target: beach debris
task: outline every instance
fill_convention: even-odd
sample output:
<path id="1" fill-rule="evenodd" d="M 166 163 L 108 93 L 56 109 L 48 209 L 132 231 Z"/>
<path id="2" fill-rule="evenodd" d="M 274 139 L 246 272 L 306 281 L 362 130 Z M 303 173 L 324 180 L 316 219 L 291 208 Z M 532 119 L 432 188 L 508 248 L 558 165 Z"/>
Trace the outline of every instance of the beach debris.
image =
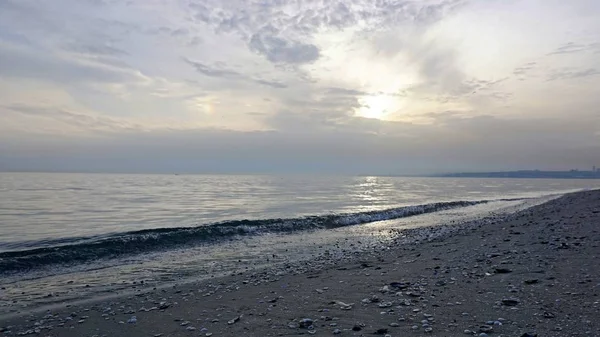
<path id="1" fill-rule="evenodd" d="M 191 331 L 195 331 L 196 329 L 196 328 L 192 326 L 188 326 L 187 328 L 186 326 L 186 330 Z"/>
<path id="2" fill-rule="evenodd" d="M 227 322 L 230 326 L 231 325 L 237 322 L 241 319 L 243 315 L 239 315 L 241 316 L 238 316 L 232 319 Z"/>
<path id="3" fill-rule="evenodd" d="M 515 298 L 506 298 L 501 300 L 502 305 L 509 306 L 515 306 L 519 304 L 520 302 L 520 300 Z"/>
<path id="4" fill-rule="evenodd" d="M 366 298 L 361 301 L 361 302 L 366 304 L 371 303 L 379 303 L 381 301 L 379 297 L 376 295 L 372 295 L 371 298 Z"/>
<path id="5" fill-rule="evenodd" d="M 135 316 L 133 316 L 127 320 L 127 323 L 132 324 L 138 323 L 137 322 L 137 317 Z"/>
<path id="6" fill-rule="evenodd" d="M 331 304 L 335 304 L 339 305 L 341 310 L 350 310 L 353 308 L 354 304 L 355 303 L 346 303 L 341 301 L 335 300 L 329 303 Z"/>
<path id="7" fill-rule="evenodd" d="M 378 305 L 379 308 L 387 308 L 392 306 L 393 304 L 393 302 L 383 302 Z"/>
<path id="8" fill-rule="evenodd" d="M 488 333 L 493 331 L 493 327 L 490 325 L 483 325 L 479 327 L 479 331 L 481 332 Z"/>
<path id="9" fill-rule="evenodd" d="M 421 296 L 421 294 L 417 292 L 407 291 L 409 292 L 407 292 L 404 294 L 410 297 L 417 297 Z"/>
<path id="10" fill-rule="evenodd" d="M 302 328 L 308 329 L 309 328 L 312 326 L 314 321 L 312 319 L 308 318 L 302 318 L 299 323 L 299 327 Z"/>
<path id="11" fill-rule="evenodd" d="M 352 331 L 361 331 L 366 325 L 367 324 L 361 323 L 357 323 L 352 327 Z"/>
<path id="12" fill-rule="evenodd" d="M 158 308 L 158 309 L 163 310 L 168 308 L 172 305 L 170 303 L 164 302 L 160 302 Z"/>
<path id="13" fill-rule="evenodd" d="M 528 285 L 535 284 L 539 283 L 539 280 L 537 279 L 526 279 L 528 280 L 524 280 L 523 283 Z"/>
<path id="14" fill-rule="evenodd" d="M 555 318 L 555 315 L 553 313 L 549 312 L 544 312 L 543 315 L 544 318 Z"/>
<path id="15" fill-rule="evenodd" d="M 427 327 L 423 330 L 428 333 L 429 333 L 433 331 L 433 328 L 431 327 Z"/>
<path id="16" fill-rule="evenodd" d="M 388 325 L 391 327 L 399 327 L 400 325 L 399 323 L 393 322 Z"/>
<path id="17" fill-rule="evenodd" d="M 332 332 L 334 335 L 341 334 L 341 330 L 336 328 L 336 330 L 335 328 Z"/>
<path id="18" fill-rule="evenodd" d="M 405 289 L 409 287 L 411 283 L 409 282 L 391 282 L 390 285 L 392 287 L 401 290 Z"/>
<path id="19" fill-rule="evenodd" d="M 513 270 L 506 268 L 502 268 L 498 267 L 494 269 L 494 273 L 499 274 L 505 274 L 513 272 L 511 271 Z"/>

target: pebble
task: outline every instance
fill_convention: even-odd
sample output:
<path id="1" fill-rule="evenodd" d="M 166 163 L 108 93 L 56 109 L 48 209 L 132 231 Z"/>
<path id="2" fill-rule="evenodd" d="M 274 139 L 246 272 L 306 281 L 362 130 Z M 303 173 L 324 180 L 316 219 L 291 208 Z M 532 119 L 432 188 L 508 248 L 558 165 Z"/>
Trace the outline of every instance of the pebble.
<path id="1" fill-rule="evenodd" d="M 488 333 L 493 331 L 493 327 L 489 325 L 483 325 L 479 327 L 479 331 L 481 332 Z"/>
<path id="2" fill-rule="evenodd" d="M 502 299 L 501 302 L 503 305 L 508 306 L 515 306 L 519 304 L 520 302 L 520 300 L 515 298 L 509 298 L 505 299 Z"/>
<path id="3" fill-rule="evenodd" d="M 299 327 L 302 328 L 308 328 L 313 325 L 313 320 L 309 318 L 304 318 L 300 320 Z"/>

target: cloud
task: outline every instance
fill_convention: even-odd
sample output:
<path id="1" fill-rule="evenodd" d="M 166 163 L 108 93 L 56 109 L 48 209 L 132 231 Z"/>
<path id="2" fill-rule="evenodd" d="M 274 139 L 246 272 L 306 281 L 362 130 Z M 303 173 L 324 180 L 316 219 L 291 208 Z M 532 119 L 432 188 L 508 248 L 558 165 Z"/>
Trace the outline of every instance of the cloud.
<path id="1" fill-rule="evenodd" d="M 38 117 L 54 121 L 58 121 L 88 131 L 122 131 L 128 129 L 140 128 L 140 126 L 130 123 L 103 116 L 95 116 L 83 113 L 72 111 L 62 108 L 54 108 L 42 106 L 18 104 L 6 105 L 1 107 L 27 116 Z"/>
<path id="2" fill-rule="evenodd" d="M 249 43 L 251 50 L 263 55 L 270 61 L 276 63 L 280 63 L 301 64 L 314 62 L 319 58 L 320 54 L 319 48 L 311 44 L 307 44 L 292 40 L 286 40 L 282 38 L 266 34 L 256 33 L 252 37 Z"/>
<path id="3" fill-rule="evenodd" d="M 129 55 L 125 50 L 108 45 L 96 44 L 95 45 L 91 44 L 77 44 L 73 43 L 65 47 L 65 49 L 78 53 L 95 55 L 102 56 L 118 56 Z"/>
<path id="4" fill-rule="evenodd" d="M 585 52 L 589 52 L 598 49 L 599 43 L 585 44 L 573 42 L 569 42 L 559 47 L 555 50 L 547 55 L 551 56 L 552 55 L 571 54 Z"/>
<path id="5" fill-rule="evenodd" d="M 531 70 L 535 68 L 537 64 L 537 62 L 528 62 L 524 64 L 518 67 L 517 67 L 513 70 L 513 74 L 519 76 L 523 76 L 527 74 Z"/>
<path id="6" fill-rule="evenodd" d="M 194 61 L 184 58 L 184 61 L 192 66 L 200 73 L 207 76 L 211 77 L 234 78 L 239 78 L 243 76 L 239 73 L 232 70 L 208 66 L 200 62 Z"/>
<path id="7" fill-rule="evenodd" d="M 222 65 L 209 66 L 197 61 L 193 61 L 186 58 L 183 58 L 185 62 L 195 68 L 196 71 L 206 76 L 216 78 L 235 80 L 243 82 L 249 82 L 277 89 L 283 89 L 289 87 L 284 83 L 265 79 L 242 74 L 242 73 L 226 68 Z"/>
<path id="8" fill-rule="evenodd" d="M 67 55 L 56 54 L 51 51 L 39 52 L 28 50 L 21 47 L 12 46 L 0 43 L 0 76 L 21 78 L 40 79 L 65 84 L 71 84 L 81 82 L 93 82 L 116 83 L 135 81 L 146 81 L 145 77 L 141 74 L 133 69 L 108 65 L 95 62 L 90 60 L 71 58 Z"/>
<path id="9" fill-rule="evenodd" d="M 212 129 L 139 131 L 133 130 L 106 135 L 100 139 L 92 138 L 77 138 L 76 149 L 71 145 L 75 142 L 53 138 L 45 144 L 52 144 L 46 153 L 59 153 L 52 158 L 61 158 L 62 164 L 32 156 L 40 167 L 54 166 L 91 171 L 100 170 L 124 171 L 181 172 L 304 172 L 366 173 L 380 174 L 469 169 L 563 168 L 572 167 L 573 161 L 583 156 L 600 155 L 600 148 L 597 144 L 596 127 L 587 120 L 573 120 L 567 123 L 554 119 L 509 119 L 485 115 L 474 117 L 450 111 L 432 116 L 437 122 L 425 125 L 396 122 L 385 122 L 369 119 L 355 119 L 344 131 L 328 129 L 315 130 L 299 124 L 295 133 L 271 131 L 267 132 L 238 132 Z M 21 162 L 38 148 L 35 144 L 46 136 L 32 136 L 16 145 L 18 158 L 12 158 L 12 164 Z M 0 155 L 0 163 L 5 162 L 7 156 Z M 130 158 L 126 163 L 122 158 Z"/>
<path id="10" fill-rule="evenodd" d="M 254 82 L 258 84 L 270 87 L 277 89 L 283 89 L 288 87 L 289 86 L 285 84 L 280 82 L 272 81 L 261 79 L 253 79 Z"/>
<path id="11" fill-rule="evenodd" d="M 11 153 L 27 155 L 27 149 L 52 144 L 57 159 L 69 143 L 81 145 L 82 151 L 70 159 L 83 165 L 98 151 L 107 156 L 104 162 L 116 168 L 119 164 L 115 158 L 135 154 L 141 162 L 168 170 L 167 165 L 181 165 L 195 170 L 204 167 L 200 159 L 187 161 L 191 157 L 207 157 L 214 162 L 213 169 L 241 168 L 291 170 L 322 164 L 326 170 L 383 172 L 386 168 L 459 166 L 518 165 L 518 161 L 562 166 L 563 151 L 580 154 L 580 162 L 598 140 L 586 138 L 598 131 L 598 120 L 592 118 L 600 102 L 590 82 L 600 65 L 592 53 L 599 51 L 597 27 L 554 2 L 542 5 L 516 1 L 402 0 L 358 1 L 204 0 L 159 1 L 77 0 L 37 1 L 31 0 L 0 0 L 0 102 L 9 122 L 0 123 L 0 144 L 11 144 Z M 89 136 L 101 135 L 108 143 L 81 141 L 85 132 Z M 535 12 L 538 29 L 526 29 Z M 571 42 L 563 45 L 567 25 Z M 47 141 L 54 137 L 68 139 L 65 143 Z M 567 68 L 575 57 L 579 68 Z M 518 81 L 527 78 L 542 79 L 538 81 Z"/>
<path id="12" fill-rule="evenodd" d="M 600 71 L 596 69 L 591 68 L 583 70 L 558 70 L 553 72 L 548 75 L 547 81 L 567 80 L 574 79 L 591 77 L 595 76 L 600 75 Z"/>

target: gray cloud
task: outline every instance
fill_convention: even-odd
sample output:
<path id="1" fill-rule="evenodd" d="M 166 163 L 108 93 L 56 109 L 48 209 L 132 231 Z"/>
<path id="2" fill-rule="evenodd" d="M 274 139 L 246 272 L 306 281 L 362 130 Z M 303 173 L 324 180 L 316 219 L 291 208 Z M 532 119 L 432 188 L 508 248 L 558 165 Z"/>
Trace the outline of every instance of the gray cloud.
<path id="1" fill-rule="evenodd" d="M 85 44 L 71 44 L 66 46 L 65 49 L 75 52 L 85 54 L 89 54 L 103 56 L 120 56 L 129 54 L 124 50 L 113 46 L 107 45 L 97 44 L 93 45 L 83 43 Z"/>
<path id="2" fill-rule="evenodd" d="M 527 74 L 531 70 L 535 68 L 537 64 L 537 62 L 529 62 L 527 63 L 526 63 L 521 66 L 517 67 L 513 70 L 513 74 L 519 76 L 523 76 Z"/>
<path id="3" fill-rule="evenodd" d="M 270 87 L 278 89 L 283 89 L 288 87 L 289 86 L 285 84 L 280 82 L 272 81 L 261 79 L 253 79 L 253 80 L 255 83 Z"/>
<path id="4" fill-rule="evenodd" d="M 209 77 L 220 78 L 225 79 L 236 80 L 245 82 L 249 82 L 273 88 L 280 89 L 287 88 L 287 84 L 279 82 L 251 76 L 245 75 L 239 72 L 226 68 L 222 65 L 209 66 L 200 62 L 196 61 L 192 61 L 186 58 L 183 58 L 185 62 L 195 68 L 197 72 Z"/>
<path id="5" fill-rule="evenodd" d="M 562 45 L 552 52 L 546 55 L 555 55 L 568 54 L 579 53 L 584 52 L 597 51 L 600 46 L 598 43 L 585 44 L 573 42 L 569 42 L 569 43 Z"/>
<path id="6" fill-rule="evenodd" d="M 326 92 L 326 94 L 333 95 L 342 95 L 357 96 L 361 96 L 369 94 L 367 93 L 359 90 L 342 88 L 335 87 L 331 87 L 329 88 L 325 88 Z"/>
<path id="7" fill-rule="evenodd" d="M 53 165 L 89 170 L 174 172 L 210 172 L 308 172 L 365 173 L 377 174 L 470 169 L 571 168 L 576 158 L 598 158 L 600 148 L 597 144 L 596 126 L 588 120 L 518 119 L 502 119 L 490 116 L 467 117 L 450 111 L 436 116 L 436 123 L 428 125 L 414 125 L 409 123 L 385 122 L 369 119 L 356 119 L 344 130 L 323 129 L 317 130 L 298 125 L 298 132 L 239 132 L 204 129 L 177 131 L 124 132 L 100 139 L 86 138 L 61 143 L 59 138 L 52 138 L 45 144 L 52 144 L 46 153 L 57 153 L 49 160 L 45 161 L 38 156 L 29 157 L 29 153 L 35 153 L 39 141 L 43 139 L 32 136 L 15 146 L 19 149 L 10 159 L 13 164 L 34 159 L 38 168 Z M 0 163 L 7 163 L 7 156 L 0 155 Z M 125 157 L 130 159 L 125 163 L 120 159 Z M 577 161 L 582 164 L 593 163 Z"/>
<path id="8" fill-rule="evenodd" d="M 73 59 L 68 59 L 57 55 L 53 55 L 51 51 L 38 52 L 34 52 L 17 47 L 12 47 L 0 44 L 0 76 L 36 79 L 43 79 L 64 84 L 79 82 L 127 82 L 141 79 L 140 74 L 131 69 L 121 67 L 111 66 L 90 61 Z"/>
<path id="9" fill-rule="evenodd" d="M 129 129 L 139 128 L 139 126 L 134 124 L 121 122 L 109 117 L 99 116 L 93 116 L 61 108 L 56 108 L 40 106 L 19 104 L 11 105 L 0 106 L 0 107 L 29 116 L 45 118 L 50 120 L 62 122 L 86 131 L 121 131 Z"/>
<path id="10" fill-rule="evenodd" d="M 59 0 L 53 2 L 30 0 L 0 0 L 0 89 L 7 89 L 0 99 L 18 131 L 0 123 L 0 164 L 7 162 L 9 151 L 13 158 L 34 158 L 33 150 L 43 148 L 54 157 L 53 167 L 72 165 L 93 170 L 114 169 L 170 171 L 175 166 L 191 171 L 214 170 L 310 171 L 390 173 L 389 170 L 472 168 L 522 168 L 527 165 L 559 168 L 575 160 L 585 163 L 587 156 L 598 155 L 598 100 L 589 81 L 571 81 L 567 87 L 558 81 L 596 77 L 600 65 L 590 57 L 600 50 L 600 44 L 574 40 L 549 54 L 536 44 L 508 54 L 488 56 L 483 39 L 492 39 L 503 47 L 515 42 L 520 25 L 510 20 L 478 37 L 478 29 L 451 18 L 456 13 L 470 17 L 492 13 L 503 1 L 415 0 L 341 0 L 257 1 L 185 0 L 179 1 Z M 382 111 L 395 104 L 403 109 L 389 116 L 414 123 L 361 118 L 355 112 L 365 110 L 367 102 Z M 199 128 L 187 131 L 191 125 L 211 125 L 225 129 L 273 130 L 269 132 L 239 132 Z M 532 76 L 549 80 L 542 85 L 508 82 Z M 30 88 L 44 97 L 31 97 L 37 105 L 11 104 L 7 102 L 23 102 Z M 567 65 L 571 54 L 579 56 L 581 69 L 560 68 Z M 530 37 L 557 44 L 559 39 L 535 31 Z M 38 134 L 54 121 L 62 134 Z M 356 60 L 336 69 L 330 62 L 345 58 Z M 81 148 L 69 158 L 60 157 L 74 146 Z M 76 129 L 87 131 L 71 135 L 66 130 Z M 132 157 L 130 165 L 117 159 Z M 511 1 L 510 6 L 521 7 L 519 1 Z M 536 12 L 542 22 L 546 12 Z M 589 37 L 598 31 L 589 26 Z M 485 16 L 472 24 L 484 24 Z M 556 95 L 563 86 L 568 93 Z M 555 120 L 549 116 L 565 116 Z M 575 16 L 569 22 L 579 22 Z"/>
<path id="11" fill-rule="evenodd" d="M 269 0 L 258 3 L 249 3 L 245 1 L 235 0 L 226 3 L 216 0 L 190 0 L 189 7 L 195 22 L 201 22 L 209 25 L 218 33 L 236 33 L 246 40 L 250 49 L 264 56 L 270 61 L 276 63 L 304 64 L 313 62 L 320 57 L 319 47 L 301 40 L 323 28 L 345 29 L 362 21 L 365 31 L 385 30 L 407 24 L 423 27 L 434 24 L 463 6 L 468 1 L 462 0 L 447 0 L 428 2 L 402 1 L 359 1 L 350 6 L 344 1 L 334 0 L 326 2 L 311 0 L 289 3 L 276 0 Z"/>
<path id="12" fill-rule="evenodd" d="M 231 70 L 208 66 L 200 62 L 196 61 L 192 61 L 184 57 L 184 61 L 192 66 L 200 73 L 207 76 L 211 77 L 234 78 L 240 78 L 242 75 L 238 72 Z"/>
<path id="13" fill-rule="evenodd" d="M 258 33 L 253 35 L 249 43 L 251 49 L 265 56 L 270 61 L 276 63 L 286 63 L 297 64 L 310 63 L 315 61 L 319 58 L 320 52 L 318 48 L 311 44 L 307 44 L 296 41 L 283 39 L 279 37 Z"/>
<path id="14" fill-rule="evenodd" d="M 566 80 L 581 78 L 585 78 L 600 75 L 600 71 L 596 69 L 590 68 L 583 70 L 558 70 L 553 72 L 548 75 L 547 81 Z"/>

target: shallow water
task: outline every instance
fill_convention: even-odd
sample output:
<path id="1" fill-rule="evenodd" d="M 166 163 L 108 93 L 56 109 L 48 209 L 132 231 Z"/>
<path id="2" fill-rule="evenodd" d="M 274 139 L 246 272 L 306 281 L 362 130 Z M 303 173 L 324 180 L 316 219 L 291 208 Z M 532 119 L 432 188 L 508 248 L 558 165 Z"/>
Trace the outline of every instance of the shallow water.
<path id="1" fill-rule="evenodd" d="M 394 207 L 464 200 L 491 200 L 489 202 L 436 210 L 425 214 L 328 229 L 313 227 L 303 231 L 281 232 L 264 231 L 253 235 L 229 237 L 218 241 L 195 242 L 190 245 L 165 247 L 136 254 L 88 260 L 67 265 L 50 264 L 30 270 L 4 275 L 0 280 L 0 314 L 41 307 L 47 305 L 132 291 L 145 287 L 185 281 L 258 268 L 276 263 L 311 259 L 326 252 L 333 257 L 368 249 L 385 249 L 387 243 L 397 237 L 400 229 L 462 223 L 496 215 L 503 215 L 540 203 L 566 191 L 600 187 L 597 181 L 405 178 L 351 177 L 191 176 L 101 175 L 73 174 L 0 174 L 0 246 L 5 252 L 80 242 L 86 237 L 90 240 L 102 240 L 110 235 L 137 230 L 184 226 L 205 226 L 217 222 L 235 219 L 271 219 L 384 210 Z"/>
<path id="2" fill-rule="evenodd" d="M 474 179 L 382 177 L 323 176 L 260 176 L 210 175 L 142 175 L 39 173 L 0 173 L 0 252 L 50 246 L 76 238 L 91 237 L 144 229 L 195 226 L 230 220 L 288 218 L 327 214 L 381 210 L 394 207 L 460 200 L 474 200 L 537 196 L 545 194 L 600 186 L 600 181 L 580 180 Z"/>

